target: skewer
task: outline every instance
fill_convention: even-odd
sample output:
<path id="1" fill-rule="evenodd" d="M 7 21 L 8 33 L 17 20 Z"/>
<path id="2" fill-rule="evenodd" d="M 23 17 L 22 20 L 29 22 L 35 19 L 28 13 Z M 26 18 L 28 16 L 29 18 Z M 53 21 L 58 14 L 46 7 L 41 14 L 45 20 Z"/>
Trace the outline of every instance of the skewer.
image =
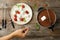
<path id="1" fill-rule="evenodd" d="M 6 5 L 7 4 L 3 5 L 3 10 L 2 17 L 3 15 L 2 22 L 2 28 L 6 28 L 6 27 L 7 22 L 5 17 L 6 9 L 5 5 L 6 7 Z"/>
<path id="2" fill-rule="evenodd" d="M 51 20 L 48 9 L 46 8 L 48 15 L 51 26 L 51 27 L 48 28 L 51 29 L 53 32 L 54 30 L 53 31 L 54 25 L 52 25 Z"/>
<path id="3" fill-rule="evenodd" d="M 13 27 L 14 28 L 15 28 L 14 23 L 11 18 L 10 13 L 8 14 L 10 19 L 11 23 L 11 24 Z M 8 6 L 7 2 L 6 5 L 7 6 Z M 8 11 L 6 12 L 8 13 Z"/>

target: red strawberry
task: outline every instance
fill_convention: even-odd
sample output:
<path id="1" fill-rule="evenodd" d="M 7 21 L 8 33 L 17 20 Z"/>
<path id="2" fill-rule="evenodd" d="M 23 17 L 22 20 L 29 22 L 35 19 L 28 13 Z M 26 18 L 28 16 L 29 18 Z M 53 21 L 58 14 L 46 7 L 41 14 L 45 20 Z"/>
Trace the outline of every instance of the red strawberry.
<path id="1" fill-rule="evenodd" d="M 24 18 L 20 18 L 20 21 L 24 21 Z"/>
<path id="2" fill-rule="evenodd" d="M 26 10 L 25 13 L 28 14 L 30 13 Z"/>
<path id="3" fill-rule="evenodd" d="M 18 11 L 16 11 L 16 14 L 20 14 L 20 12 Z"/>
<path id="4" fill-rule="evenodd" d="M 23 6 L 22 4 L 22 8 L 25 8 L 24 4 Z"/>
<path id="5" fill-rule="evenodd" d="M 17 21 L 17 18 L 14 18 L 14 21 Z"/>
<path id="6" fill-rule="evenodd" d="M 15 13 L 14 17 L 17 18 L 17 15 Z"/>

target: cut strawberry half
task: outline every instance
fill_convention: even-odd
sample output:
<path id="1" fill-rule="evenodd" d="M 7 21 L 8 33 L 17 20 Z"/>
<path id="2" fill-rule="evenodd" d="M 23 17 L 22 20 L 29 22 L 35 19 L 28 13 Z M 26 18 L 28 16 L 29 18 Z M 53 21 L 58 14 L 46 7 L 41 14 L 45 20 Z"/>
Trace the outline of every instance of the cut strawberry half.
<path id="1" fill-rule="evenodd" d="M 20 18 L 20 21 L 24 21 L 24 18 Z"/>
<path id="2" fill-rule="evenodd" d="M 17 18 L 17 15 L 15 13 L 14 17 Z"/>
<path id="3" fill-rule="evenodd" d="M 14 21 L 17 21 L 17 18 L 14 18 Z"/>
<path id="4" fill-rule="evenodd" d="M 30 13 L 26 10 L 25 13 L 28 14 Z"/>
<path id="5" fill-rule="evenodd" d="M 23 6 L 22 4 L 22 8 L 25 8 L 24 4 Z"/>
<path id="6" fill-rule="evenodd" d="M 18 11 L 16 11 L 16 14 L 20 14 L 20 12 Z"/>

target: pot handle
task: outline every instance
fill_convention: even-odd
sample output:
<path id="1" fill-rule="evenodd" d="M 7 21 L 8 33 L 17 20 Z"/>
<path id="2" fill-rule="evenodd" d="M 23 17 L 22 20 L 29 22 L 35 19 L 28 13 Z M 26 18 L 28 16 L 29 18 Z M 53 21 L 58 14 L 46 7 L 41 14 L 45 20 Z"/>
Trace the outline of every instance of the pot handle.
<path id="1" fill-rule="evenodd" d="M 43 8 L 44 10 L 44 7 L 40 7 L 38 10 L 38 12 L 42 10 Z"/>
<path id="2" fill-rule="evenodd" d="M 56 24 L 52 25 L 52 26 L 48 28 L 51 29 L 53 31 L 55 30 L 53 29 L 55 25 Z"/>

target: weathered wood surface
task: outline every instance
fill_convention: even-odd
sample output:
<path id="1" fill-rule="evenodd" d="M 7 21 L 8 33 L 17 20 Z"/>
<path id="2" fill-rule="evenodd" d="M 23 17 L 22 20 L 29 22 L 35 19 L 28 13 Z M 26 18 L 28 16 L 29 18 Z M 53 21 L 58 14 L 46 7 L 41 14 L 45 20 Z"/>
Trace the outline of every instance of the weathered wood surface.
<path id="1" fill-rule="evenodd" d="M 1 25 L 2 21 L 1 23 L 2 18 L 3 10 L 2 12 L 3 7 L 2 4 L 4 3 L 8 3 L 8 8 L 7 9 L 8 13 L 6 13 L 6 20 L 8 21 L 7 28 L 5 29 L 0 30 L 0 36 L 3 36 L 8 34 L 18 29 L 25 27 L 30 27 L 31 30 L 29 32 L 26 38 L 22 39 L 16 38 L 13 39 L 16 40 L 59 40 L 60 38 L 60 0 L 1 0 L 0 3 L 0 27 L 3 27 Z M 10 23 L 10 20 L 8 14 L 9 14 L 11 9 L 14 4 L 19 3 L 22 2 L 26 3 L 30 5 L 33 11 L 33 15 L 34 13 L 33 18 L 28 24 L 24 25 L 21 25 L 23 26 L 15 24 L 15 29 L 13 29 Z M 36 31 L 35 25 L 36 25 L 37 22 L 38 24 L 37 20 L 37 16 L 38 12 L 37 11 L 40 6 L 41 8 L 41 4 L 45 3 L 48 2 L 49 6 L 49 8 L 53 9 L 55 12 L 57 17 L 57 21 L 55 25 L 54 32 L 50 32 L 52 31 L 46 28 L 44 28 L 40 26 L 40 31 Z M 36 5 L 36 7 L 33 6 Z"/>

